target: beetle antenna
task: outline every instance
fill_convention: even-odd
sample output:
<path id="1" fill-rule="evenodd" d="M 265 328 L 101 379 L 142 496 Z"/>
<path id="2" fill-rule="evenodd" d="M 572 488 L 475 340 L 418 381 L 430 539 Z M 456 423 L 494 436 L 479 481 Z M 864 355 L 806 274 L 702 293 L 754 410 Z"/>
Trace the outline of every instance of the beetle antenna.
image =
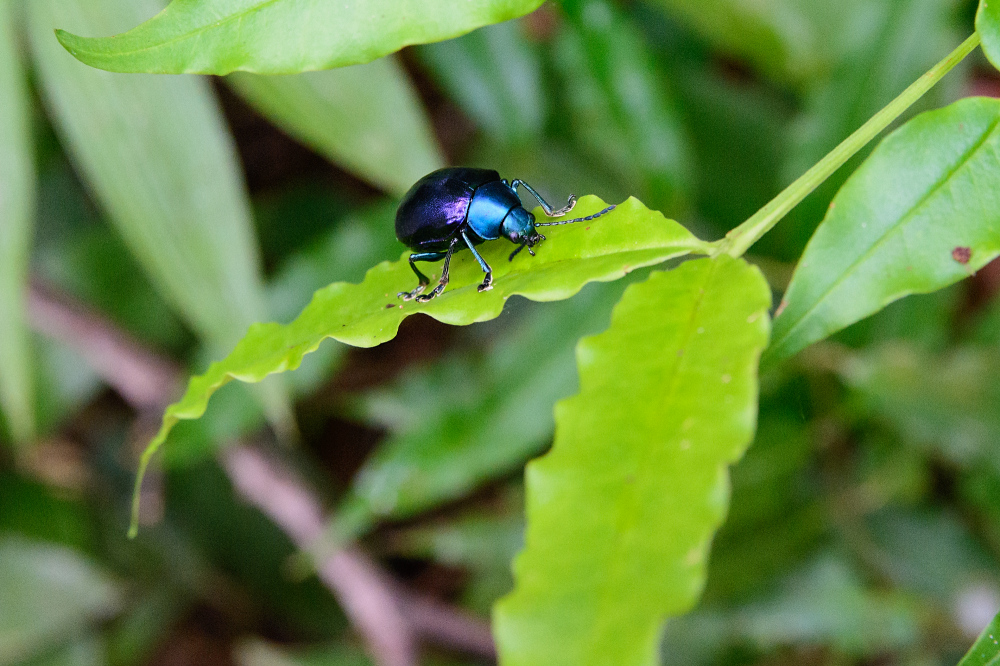
<path id="1" fill-rule="evenodd" d="M 543 223 L 535 223 L 534 227 L 553 226 L 569 224 L 585 221 L 589 221 L 599 217 L 611 211 L 616 208 L 616 205 L 610 205 L 598 213 L 583 217 L 569 220 Z"/>
<path id="2" fill-rule="evenodd" d="M 513 261 L 513 258 L 521 251 L 527 247 L 527 245 L 525 244 L 521 244 L 511 253 L 509 257 L 509 261 Z M 529 248 L 529 252 L 531 251 Z"/>

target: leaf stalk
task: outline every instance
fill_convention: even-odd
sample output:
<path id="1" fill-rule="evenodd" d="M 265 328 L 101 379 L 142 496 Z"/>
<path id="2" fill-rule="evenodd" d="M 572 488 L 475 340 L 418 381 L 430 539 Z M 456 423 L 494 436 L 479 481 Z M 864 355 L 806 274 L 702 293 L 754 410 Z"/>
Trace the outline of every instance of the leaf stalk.
<path id="1" fill-rule="evenodd" d="M 740 257 L 757 241 L 830 176 L 924 95 L 980 44 L 979 33 L 974 33 L 970 37 L 900 94 L 783 191 L 742 224 L 732 230 L 716 246 L 712 256 L 716 256 L 726 253 L 734 257 Z"/>

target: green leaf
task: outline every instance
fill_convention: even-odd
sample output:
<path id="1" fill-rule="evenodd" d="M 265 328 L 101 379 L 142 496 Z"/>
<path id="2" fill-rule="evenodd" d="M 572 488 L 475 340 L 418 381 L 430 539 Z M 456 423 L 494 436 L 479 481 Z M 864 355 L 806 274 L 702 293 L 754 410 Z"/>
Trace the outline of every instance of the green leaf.
<path id="1" fill-rule="evenodd" d="M 891 2 L 869 2 L 873 10 L 852 51 L 828 76 L 809 81 L 803 100 L 803 108 L 790 127 L 791 144 L 788 148 L 783 171 L 784 182 L 790 182 L 804 172 L 935 64 L 940 55 L 953 49 L 965 35 L 955 30 L 954 10 L 936 0 L 895 0 Z M 832 199 L 849 176 L 872 151 L 866 146 L 799 205 L 765 239 L 758 252 L 770 250 L 790 262 L 797 259 Z M 898 121 L 907 120 L 918 112 L 942 106 L 961 96 L 962 77 L 949 77 L 944 83 L 953 85 L 936 86 Z"/>
<path id="2" fill-rule="evenodd" d="M 524 36 L 521 26 L 515 21 L 482 28 L 461 38 L 420 47 L 416 53 L 443 89 L 487 132 L 502 144 L 524 144 L 537 140 L 542 133 L 545 120 L 547 97 L 553 92 L 544 86 L 540 51 Z"/>
<path id="3" fill-rule="evenodd" d="M 884 3 L 867 0 L 849 0 L 833 3 L 810 0 L 776 0 L 768 2 L 752 2 L 745 0 L 656 0 L 664 7 L 688 23 L 717 48 L 746 59 L 772 76 L 800 81 L 815 77 L 832 68 L 850 49 Z"/>
<path id="4" fill-rule="evenodd" d="M 897 343 L 874 348 L 846 359 L 840 372 L 862 411 L 875 415 L 892 425 L 900 432 L 905 443 L 930 449 L 955 464 L 968 468 L 976 466 L 1000 472 L 1000 392 L 997 370 L 1000 365 L 1000 353 L 992 349 L 952 347 L 947 355 L 937 356 L 923 352 L 912 346 Z"/>
<path id="5" fill-rule="evenodd" d="M 618 173 L 629 186 L 628 191 L 640 193 L 655 208 L 672 212 L 682 205 L 689 187 L 689 147 L 671 94 L 665 85 L 666 75 L 658 66 L 637 25 L 629 16 L 606 0 L 576 0 L 564 3 L 568 20 L 558 37 L 555 47 L 555 64 L 563 78 L 573 132 L 577 140 L 596 156 L 599 164 Z"/>
<path id="6" fill-rule="evenodd" d="M 578 344 L 581 393 L 556 405 L 557 431 L 552 452 L 527 466 L 527 546 L 515 562 L 516 590 L 495 607 L 494 628 L 503 663 L 513 666 L 524 664 L 654 664 L 663 618 L 682 613 L 694 605 L 703 584 L 710 539 L 724 517 L 729 496 L 727 466 L 739 458 L 753 436 L 757 402 L 757 360 L 768 339 L 770 291 L 759 271 L 742 261 L 722 257 L 687 262 L 674 271 L 654 273 L 646 282 L 630 287 L 614 311 L 610 330 Z"/>
<path id="7" fill-rule="evenodd" d="M 251 323 L 264 317 L 259 255 L 254 237 L 248 200 L 232 141 L 206 80 L 193 77 L 117 76 L 81 66 L 53 41 L 50 30 L 60 24 L 95 30 L 117 30 L 156 8 L 156 0 L 41 0 L 27 4 L 33 52 L 53 120 L 73 159 L 129 247 L 166 299 L 172 303 L 205 342 L 215 349 L 230 348 Z M 281 419 L 283 400 L 274 386 L 266 399 L 272 416 Z"/>
<path id="8" fill-rule="evenodd" d="M 326 69 L 369 62 L 408 45 L 440 41 L 458 36 L 485 25 L 502 22 L 534 11 L 542 0 L 476 0 L 458 3 L 448 0 L 371 0 L 347 3 L 330 0 L 204 0 L 197 2 L 174 0 L 167 8 L 148 21 L 121 35 L 103 38 L 85 38 L 60 30 L 56 35 L 69 52 L 88 65 L 110 71 L 129 72 L 226 74 L 238 70 L 274 74 Z M 115 31 L 87 26 L 84 31 L 101 34 Z"/>
<path id="9" fill-rule="evenodd" d="M 389 551 L 392 556 L 431 560 L 449 567 L 462 568 L 464 584 L 460 600 L 462 605 L 484 616 L 488 616 L 492 605 L 514 587 L 509 564 L 522 547 L 524 529 L 522 497 L 509 497 L 515 494 L 509 491 L 498 516 L 497 508 L 492 501 L 488 512 L 481 509 L 464 514 L 446 523 L 437 522 L 396 533 L 388 542 Z"/>
<path id="10" fill-rule="evenodd" d="M 45 650 L 35 658 L 17 665 L 19 666 L 106 666 L 109 662 L 102 637 L 98 634 L 96 629 L 91 629 L 71 638 L 69 642 L 58 647 L 54 650 Z"/>
<path id="11" fill-rule="evenodd" d="M 1000 6 L 994 1 L 991 6 L 989 0 L 980 0 L 975 20 L 976 31 L 980 35 L 983 51 L 987 58 L 996 68 L 1000 69 Z"/>
<path id="12" fill-rule="evenodd" d="M 784 581 L 778 594 L 772 598 L 741 609 L 731 623 L 757 645 L 764 646 L 799 644 L 833 646 L 838 652 L 863 657 L 872 657 L 915 645 L 920 637 L 920 610 L 912 598 L 898 592 L 867 589 L 859 575 L 846 563 L 832 554 L 824 554 Z"/>
<path id="13" fill-rule="evenodd" d="M 371 661 L 359 648 L 346 645 L 332 645 L 321 647 L 314 647 L 292 651 L 259 639 L 253 638 L 242 641 L 235 650 L 236 662 L 241 666 L 370 666 Z"/>
<path id="14" fill-rule="evenodd" d="M 478 294 L 482 271 L 469 252 L 457 254 L 452 262 L 450 286 L 440 297 L 428 303 L 402 302 L 395 294 L 414 285 L 415 279 L 406 259 L 408 252 L 396 263 L 383 262 L 370 270 L 361 284 L 334 283 L 316 292 L 310 304 L 289 325 L 255 324 L 227 358 L 212 365 L 206 373 L 192 379 L 184 396 L 166 410 L 160 431 L 144 453 L 136 487 L 149 460 L 179 419 L 194 419 L 202 416 L 212 392 L 233 379 L 256 383 L 269 374 L 297 368 L 306 354 L 315 350 L 324 339 L 331 338 L 356 346 L 371 347 L 393 338 L 401 321 L 410 314 L 423 313 L 448 324 L 464 325 L 497 317 L 509 297 L 517 294 L 538 302 L 569 298 L 590 281 L 613 281 L 630 271 L 692 252 L 706 253 L 711 244 L 700 241 L 682 227 L 631 198 L 613 212 L 593 222 L 553 228 L 547 241 L 538 246 L 535 257 L 519 255 L 513 263 L 506 260 L 512 246 L 498 241 L 484 245 L 481 253 L 494 269 L 494 289 Z M 601 210 L 605 203 L 590 195 L 580 201 L 572 214 L 584 216 Z"/>
<path id="15" fill-rule="evenodd" d="M 618 283 L 591 286 L 571 300 L 533 308 L 521 325 L 504 329 L 501 340 L 479 364 L 453 357 L 424 372 L 411 374 L 397 390 L 372 394 L 366 401 L 365 410 L 369 418 L 394 431 L 359 471 L 338 513 L 339 532 L 357 534 L 384 517 L 402 518 L 466 494 L 486 480 L 508 474 L 547 446 L 554 425 L 550 405 L 573 392 L 577 381 L 572 350 L 580 337 L 606 328 L 611 309 L 625 287 Z"/>
<path id="16" fill-rule="evenodd" d="M 34 431 L 34 416 L 32 406 L 33 386 L 28 334 L 25 321 L 25 301 L 29 254 L 34 216 L 34 172 L 29 114 L 30 107 L 24 78 L 17 52 L 12 0 L 0 0 L 0 404 L 15 440 L 24 442 L 32 438 Z"/>
<path id="17" fill-rule="evenodd" d="M 886 138 L 835 197 L 828 214 L 808 244 L 779 309 L 765 362 L 781 359 L 873 313 L 907 294 L 933 292 L 968 276 L 1000 254 L 1000 208 L 995 197 L 1000 184 L 1000 162 L 997 157 L 1000 144 L 1000 100 L 969 98 L 937 111 L 922 114 Z"/>
<path id="18" fill-rule="evenodd" d="M 964 631 L 968 632 L 968 613 L 962 611 L 963 596 L 976 589 L 997 589 L 997 559 L 984 547 L 982 535 L 970 525 L 964 517 L 951 510 L 905 509 L 898 507 L 888 507 L 867 520 L 864 527 L 872 552 L 880 553 L 876 572 L 880 578 L 893 587 L 936 601 L 938 608 L 949 608 Z M 972 634 L 980 629 L 981 625 L 972 628 Z M 921 548 L 914 548 L 913 544 L 921 544 Z"/>
<path id="19" fill-rule="evenodd" d="M 983 631 L 977 640 L 959 663 L 958 666 L 997 666 L 1000 662 L 1000 615 L 998 615 Z"/>
<path id="20" fill-rule="evenodd" d="M 396 58 L 387 57 L 368 64 L 328 71 L 285 76 L 264 76 L 242 73 L 230 75 L 227 80 L 234 90 L 259 111 L 294 137 L 344 168 L 399 197 L 420 177 L 444 165 L 444 159 L 436 143 L 429 121 L 413 88 Z"/>
<path id="21" fill-rule="evenodd" d="M 0 541 L 0 600 L 0 664 L 16 662 L 71 636 L 91 623 L 108 617 L 116 611 L 120 602 L 118 591 L 110 580 L 72 550 L 7 537 Z"/>

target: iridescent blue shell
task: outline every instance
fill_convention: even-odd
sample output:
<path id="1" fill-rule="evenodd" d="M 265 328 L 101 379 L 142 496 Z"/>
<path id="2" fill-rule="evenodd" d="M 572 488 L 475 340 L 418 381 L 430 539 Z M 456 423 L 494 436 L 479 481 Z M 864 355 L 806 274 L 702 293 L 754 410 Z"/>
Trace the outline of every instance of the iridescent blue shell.
<path id="1" fill-rule="evenodd" d="M 396 214 L 395 225 L 396 236 L 403 244 L 418 252 L 446 250 L 451 240 L 466 220 L 472 198 L 478 188 L 484 184 L 500 180 L 500 174 L 495 170 L 471 168 L 456 168 L 452 167 L 435 171 L 418 180 L 404 196 Z"/>

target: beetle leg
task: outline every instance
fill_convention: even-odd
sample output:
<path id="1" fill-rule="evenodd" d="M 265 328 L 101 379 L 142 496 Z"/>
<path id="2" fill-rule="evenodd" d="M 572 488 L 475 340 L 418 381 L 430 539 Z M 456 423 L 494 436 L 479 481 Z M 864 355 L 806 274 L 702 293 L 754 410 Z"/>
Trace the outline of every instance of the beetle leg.
<path id="1" fill-rule="evenodd" d="M 441 252 L 427 252 L 425 253 L 415 253 L 410 255 L 409 262 L 412 269 L 418 278 L 419 282 L 418 286 L 413 290 L 409 292 L 398 292 L 397 297 L 406 301 L 411 300 L 423 291 L 429 283 L 429 279 L 415 266 L 415 261 L 436 261 L 445 257 L 447 253 Z"/>
<path id="2" fill-rule="evenodd" d="M 538 201 L 546 215 L 550 217 L 557 217 L 565 214 L 571 211 L 576 203 L 576 198 L 573 194 L 569 196 L 567 204 L 561 208 L 555 209 L 547 202 L 529 185 L 521 180 L 515 179 L 509 185 L 516 195 L 518 186 L 522 186 Z"/>
<path id="3" fill-rule="evenodd" d="M 423 303 L 430 301 L 441 293 L 445 288 L 449 281 L 449 270 L 451 257 L 455 250 L 458 238 L 452 240 L 448 250 L 444 255 L 444 262 L 442 271 L 442 275 L 438 283 L 430 293 L 416 297 L 417 301 Z"/>
<path id="4" fill-rule="evenodd" d="M 493 276 L 491 267 L 487 263 L 475 248 L 473 244 L 468 237 L 463 229 L 461 236 L 486 275 L 483 281 L 478 287 L 479 292 L 487 291 L 492 289 Z"/>

